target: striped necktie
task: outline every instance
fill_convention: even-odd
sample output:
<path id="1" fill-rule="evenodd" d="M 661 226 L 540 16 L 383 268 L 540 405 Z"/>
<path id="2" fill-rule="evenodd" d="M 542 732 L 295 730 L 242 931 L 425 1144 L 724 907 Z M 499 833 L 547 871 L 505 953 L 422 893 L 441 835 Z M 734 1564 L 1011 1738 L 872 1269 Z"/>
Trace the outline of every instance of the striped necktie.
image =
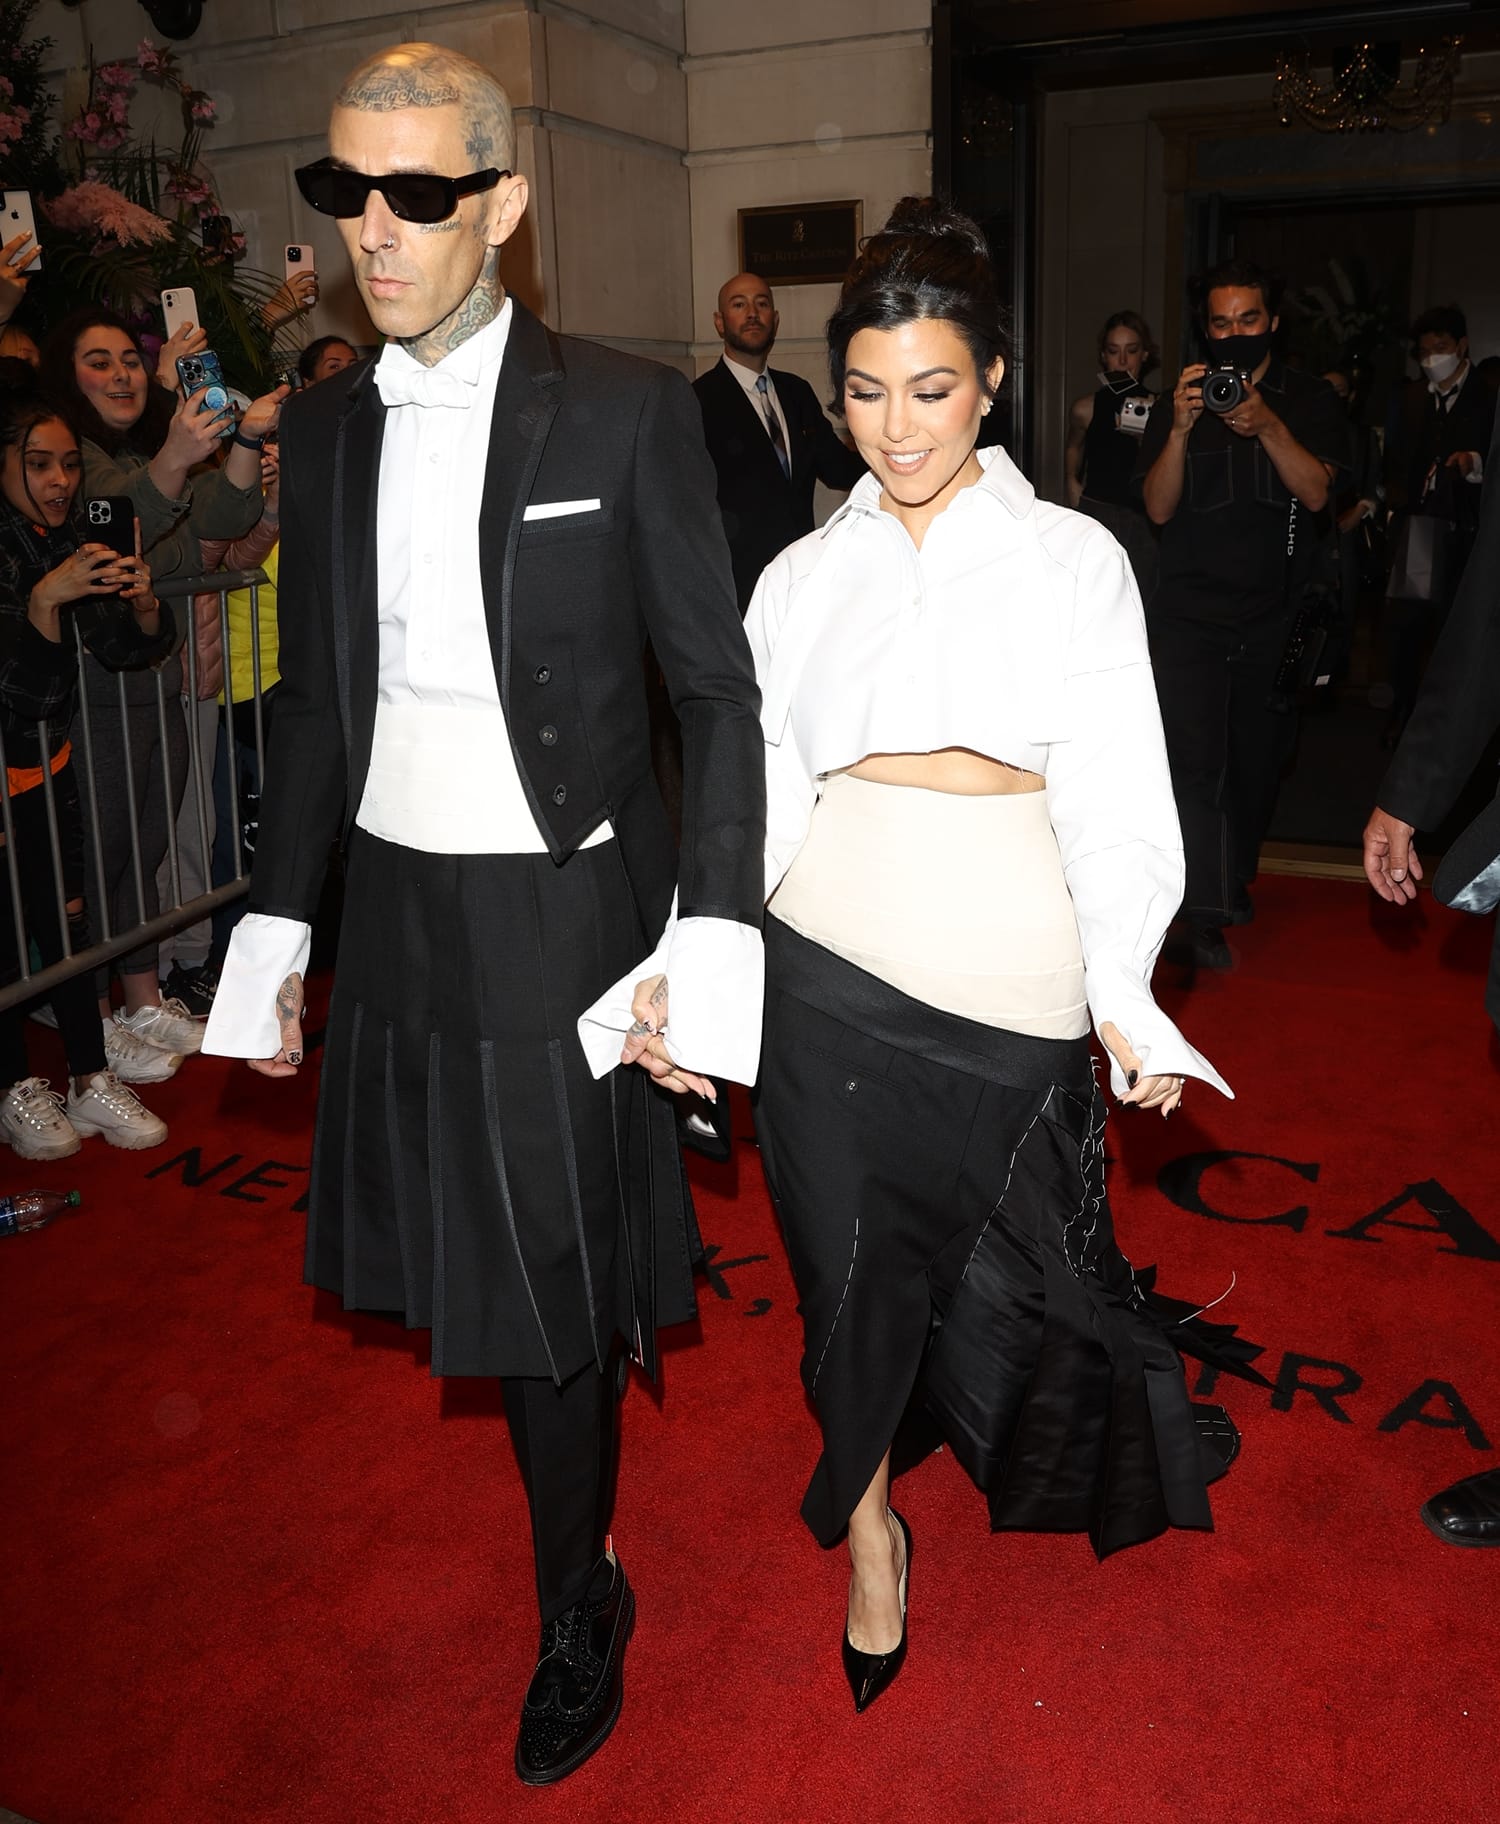
<path id="1" fill-rule="evenodd" d="M 770 396 L 768 377 L 763 373 L 756 379 L 756 389 L 760 397 L 769 435 L 785 478 L 790 480 L 790 462 L 780 421 Z"/>

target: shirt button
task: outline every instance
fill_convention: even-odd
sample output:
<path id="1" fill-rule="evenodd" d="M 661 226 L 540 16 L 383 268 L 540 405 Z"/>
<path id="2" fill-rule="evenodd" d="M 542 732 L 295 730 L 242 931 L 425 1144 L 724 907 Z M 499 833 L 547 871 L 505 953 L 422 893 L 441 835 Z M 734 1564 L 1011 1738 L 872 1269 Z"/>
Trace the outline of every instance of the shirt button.
<path id="1" fill-rule="evenodd" d="M 539 666 L 534 670 L 533 677 L 535 682 L 539 685 L 546 685 L 550 680 L 552 674 L 550 668 L 544 664 Z"/>
<path id="2" fill-rule="evenodd" d="M 439 453 L 434 452 L 429 459 L 430 463 L 435 465 L 439 463 L 441 458 Z"/>
<path id="3" fill-rule="evenodd" d="M 545 725 L 538 731 L 539 739 L 544 746 L 552 746 L 556 744 L 558 739 L 558 732 L 554 725 Z"/>
<path id="4" fill-rule="evenodd" d="M 431 552 L 424 554 L 424 563 L 430 565 L 434 563 L 435 559 L 435 555 Z"/>
<path id="5" fill-rule="evenodd" d="M 555 805 L 561 806 L 566 802 L 567 794 L 567 788 L 563 785 L 559 785 L 553 789 L 552 798 Z"/>

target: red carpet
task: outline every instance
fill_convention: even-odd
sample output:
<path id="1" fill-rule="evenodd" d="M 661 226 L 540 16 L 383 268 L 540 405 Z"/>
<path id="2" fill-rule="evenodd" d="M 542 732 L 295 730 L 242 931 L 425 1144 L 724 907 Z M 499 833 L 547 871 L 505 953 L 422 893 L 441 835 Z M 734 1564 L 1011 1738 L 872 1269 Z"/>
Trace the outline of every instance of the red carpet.
<path id="1" fill-rule="evenodd" d="M 817 1445 L 797 1380 L 798 1320 L 752 1148 L 696 1179 L 717 1278 L 667 1360 L 663 1398 L 631 1390 L 616 1538 L 641 1598 L 623 1718 L 607 1750 L 560 1789 L 532 1794 L 510 1770 L 515 1714 L 535 1643 L 524 1511 L 493 1386 L 427 1378 L 422 1337 L 338 1309 L 298 1285 L 312 1078 L 281 1086 L 207 1060 L 145 1098 L 173 1124 L 166 1148 L 131 1157 L 93 1143 L 63 1167 L 7 1166 L 7 1187 L 78 1184 L 85 1208 L 42 1234 L 0 1241 L 4 1452 L 0 1803 L 44 1824 L 548 1820 L 985 1820 L 987 1824 L 1409 1824 L 1500 1819 L 1495 1628 L 1500 1556 L 1444 1547 L 1418 1521 L 1419 1502 L 1449 1480 L 1495 1463 L 1500 1421 L 1500 1204 L 1492 1151 L 1500 1084 L 1481 996 L 1488 928 L 1431 906 L 1401 922 L 1352 884 L 1266 880 L 1258 924 L 1233 935 L 1239 968 L 1172 999 L 1241 1096 L 1232 1106 L 1201 1090 L 1184 1116 L 1113 1121 L 1113 1186 L 1122 1244 L 1137 1262 L 1161 1262 L 1164 1289 L 1209 1300 L 1239 1275 L 1221 1312 L 1262 1343 L 1278 1393 L 1220 1384 L 1245 1437 L 1242 1458 L 1216 1491 L 1217 1533 L 1169 1536 L 1097 1566 L 1083 1538 L 988 1536 L 981 1501 L 946 1454 L 926 1461 L 901 1486 L 915 1538 L 910 1663 L 888 1697 L 856 1719 L 838 1665 L 844 1564 L 814 1547 L 795 1514 Z"/>

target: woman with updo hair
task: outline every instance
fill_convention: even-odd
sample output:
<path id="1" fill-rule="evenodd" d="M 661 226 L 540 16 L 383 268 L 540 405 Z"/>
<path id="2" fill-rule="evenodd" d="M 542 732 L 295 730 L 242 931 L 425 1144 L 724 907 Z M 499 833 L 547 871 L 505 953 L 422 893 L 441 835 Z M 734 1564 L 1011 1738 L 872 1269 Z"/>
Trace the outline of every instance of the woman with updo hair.
<path id="1" fill-rule="evenodd" d="M 1003 450 L 975 447 L 1006 370 L 1006 322 L 985 240 L 975 223 L 929 199 L 907 198 L 861 250 L 827 328 L 835 399 L 870 470 L 825 527 L 789 547 L 763 573 L 746 620 L 761 687 L 768 770 L 767 1003 L 756 1125 L 802 1304 L 805 1384 L 824 1437 L 802 1516 L 824 1546 L 847 1531 L 852 1573 L 841 1650 L 857 1710 L 868 1708 L 904 1663 L 912 1531 L 888 1504 L 892 1443 L 916 1395 L 988 1498 L 992 1528 L 1086 1532 L 1100 1557 L 1173 1526 L 1210 1527 L 1206 1485 L 1224 1470 L 1238 1439 L 1223 1410 L 1189 1403 L 1179 1347 L 1239 1368 L 1254 1350 L 1151 1292 L 1116 1246 L 1103 1178 L 1104 1103 L 1096 1087 L 1088 1034 L 1097 1030 L 1119 1107 L 1171 1115 L 1190 1077 L 1231 1092 L 1152 1000 L 1151 968 L 1183 889 L 1183 857 L 1138 593 L 1122 547 L 1095 520 L 1042 501 Z"/>
<path id="2" fill-rule="evenodd" d="M 1121 310 L 1110 315 L 1099 333 L 1097 388 L 1071 404 L 1066 459 L 1069 505 L 1100 521 L 1119 541 L 1128 554 L 1143 601 L 1149 598 L 1156 579 L 1157 530 L 1145 512 L 1142 479 L 1137 473 L 1146 425 L 1157 395 L 1145 382 L 1160 358 L 1148 325 L 1135 310 Z"/>

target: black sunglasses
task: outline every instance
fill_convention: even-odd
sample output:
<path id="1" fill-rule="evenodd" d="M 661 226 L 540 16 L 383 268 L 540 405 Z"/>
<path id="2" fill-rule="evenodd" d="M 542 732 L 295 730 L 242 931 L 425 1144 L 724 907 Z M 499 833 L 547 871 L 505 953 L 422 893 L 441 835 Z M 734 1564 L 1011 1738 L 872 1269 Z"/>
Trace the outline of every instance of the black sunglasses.
<path id="1" fill-rule="evenodd" d="M 458 178 L 424 173 L 395 173 L 370 177 L 326 158 L 295 170 L 299 190 L 308 204 L 321 213 L 339 218 L 362 216 L 371 190 L 379 189 L 397 218 L 426 225 L 452 217 L 461 197 L 493 188 L 498 182 L 513 175 L 509 170 L 487 169 Z"/>

